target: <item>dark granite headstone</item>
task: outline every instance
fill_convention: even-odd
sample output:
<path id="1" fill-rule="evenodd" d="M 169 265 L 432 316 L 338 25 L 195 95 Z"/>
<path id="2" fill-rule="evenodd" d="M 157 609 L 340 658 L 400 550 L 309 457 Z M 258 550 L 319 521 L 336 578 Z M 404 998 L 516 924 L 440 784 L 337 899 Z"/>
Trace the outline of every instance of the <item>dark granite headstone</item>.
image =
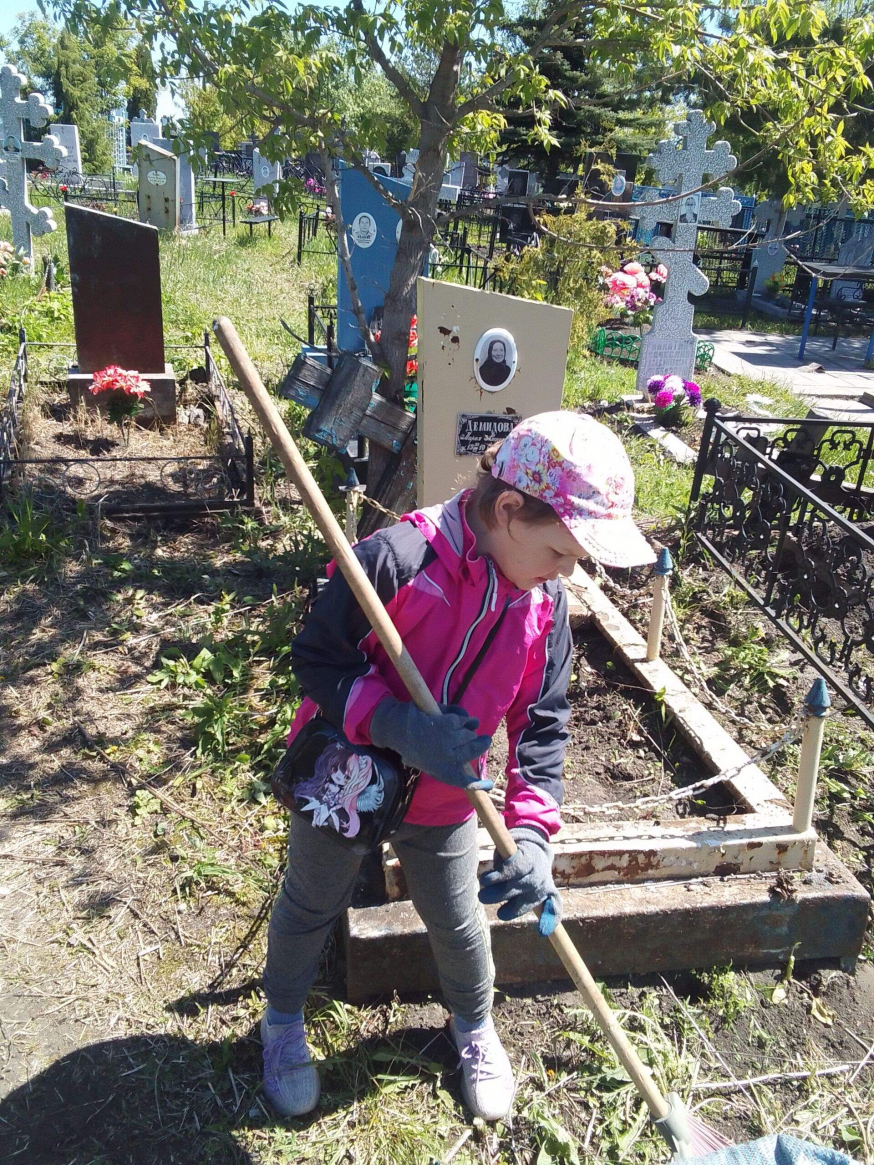
<path id="1" fill-rule="evenodd" d="M 79 373 L 91 373 L 113 364 L 143 373 L 162 373 L 165 369 L 158 234 L 155 227 L 88 208 L 68 204 L 65 208 L 70 272 Z"/>

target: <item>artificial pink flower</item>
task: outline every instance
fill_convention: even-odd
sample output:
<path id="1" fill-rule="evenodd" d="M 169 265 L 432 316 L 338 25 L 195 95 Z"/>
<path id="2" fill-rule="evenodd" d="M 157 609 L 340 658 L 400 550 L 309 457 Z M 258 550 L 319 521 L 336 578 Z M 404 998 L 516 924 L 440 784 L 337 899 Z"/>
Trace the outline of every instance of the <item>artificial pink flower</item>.
<path id="1" fill-rule="evenodd" d="M 637 276 L 641 274 L 645 274 L 643 266 L 635 261 L 625 265 L 623 269 L 629 275 Z"/>
<path id="2" fill-rule="evenodd" d="M 664 264 L 659 263 L 651 275 L 651 277 L 660 282 L 665 282 L 668 276 L 668 271 Z"/>
<path id="3" fill-rule="evenodd" d="M 636 278 L 621 271 L 617 271 L 610 276 L 609 283 L 610 289 L 612 293 L 625 297 L 630 291 L 636 287 Z"/>
<path id="4" fill-rule="evenodd" d="M 650 287 L 650 280 L 645 272 L 642 271 L 636 275 L 637 286 L 642 289 L 648 291 Z"/>
<path id="5" fill-rule="evenodd" d="M 664 388 L 656 394 L 654 400 L 655 407 L 661 409 L 665 409 L 674 405 L 674 394 L 668 388 Z"/>
<path id="6" fill-rule="evenodd" d="M 683 379 L 679 376 L 674 374 L 667 377 L 664 386 L 665 390 L 669 390 L 675 396 L 683 393 L 684 389 L 684 384 Z"/>
<path id="7" fill-rule="evenodd" d="M 94 373 L 90 390 L 93 395 L 97 395 L 103 392 L 114 391 L 119 391 L 127 395 L 134 396 L 140 399 L 151 391 L 149 383 L 136 370 L 125 370 L 116 365 L 111 365 Z"/>

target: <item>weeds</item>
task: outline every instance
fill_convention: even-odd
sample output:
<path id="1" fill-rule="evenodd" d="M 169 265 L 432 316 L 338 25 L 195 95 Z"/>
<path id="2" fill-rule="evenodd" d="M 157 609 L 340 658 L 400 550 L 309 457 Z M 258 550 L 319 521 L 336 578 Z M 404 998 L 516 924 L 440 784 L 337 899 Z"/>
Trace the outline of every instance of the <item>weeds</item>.
<path id="1" fill-rule="evenodd" d="M 717 689 L 722 695 L 736 684 L 751 693 L 768 695 L 776 688 L 783 686 L 792 673 L 771 650 L 767 643 L 764 632 L 760 625 L 754 624 L 744 630 L 734 634 L 722 648 L 722 657 L 716 667 L 714 681 Z"/>
<path id="2" fill-rule="evenodd" d="M 70 551 L 72 544 L 72 530 L 69 523 L 54 513 L 37 506 L 32 495 L 25 491 L 8 499 L 0 515 L 0 565 L 9 567 L 13 573 L 32 577 L 44 573 L 55 565 L 61 557 Z"/>
<path id="3" fill-rule="evenodd" d="M 715 1010 L 723 1025 L 730 1029 L 742 1014 L 754 1006 L 755 1001 L 746 981 L 729 967 L 695 971 L 693 977 L 703 990 L 708 1004 Z"/>

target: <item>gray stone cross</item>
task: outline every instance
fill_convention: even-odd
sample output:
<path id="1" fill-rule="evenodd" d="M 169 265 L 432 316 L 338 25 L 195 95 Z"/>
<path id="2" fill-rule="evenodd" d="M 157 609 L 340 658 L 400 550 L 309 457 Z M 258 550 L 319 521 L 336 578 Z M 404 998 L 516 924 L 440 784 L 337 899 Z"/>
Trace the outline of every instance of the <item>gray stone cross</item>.
<path id="1" fill-rule="evenodd" d="M 0 207 L 10 210 L 12 221 L 13 245 L 33 266 L 32 235 L 39 236 L 56 230 L 52 211 L 47 208 L 36 209 L 28 202 L 26 159 L 41 161 L 52 170 L 65 158 L 67 152 L 52 135 L 46 135 L 39 144 L 24 140 L 24 121 L 35 127 L 43 126 L 52 114 L 52 110 L 39 93 L 30 94 L 26 100 L 20 98 L 20 92 L 28 80 L 10 65 L 0 67 L 0 156 L 5 162 L 0 180 Z"/>
<path id="2" fill-rule="evenodd" d="M 678 197 L 674 202 L 649 205 L 645 202 L 631 214 L 638 219 L 640 236 L 661 224 L 670 224 L 670 238 L 659 232 L 646 248 L 668 269 L 668 276 L 662 303 L 655 308 L 652 328 L 642 339 L 637 381 L 638 390 L 642 390 L 652 375 L 677 373 L 687 379 L 693 378 L 697 341 L 692 331 L 695 309 L 688 296 L 705 294 L 709 286 L 708 277 L 693 263 L 699 225 L 694 221 L 681 221 L 687 200 Z M 675 124 L 674 129 L 681 142 L 679 147 L 674 139 L 662 141 L 648 159 L 662 185 L 672 185 L 676 194 L 697 190 L 707 178 L 719 178 L 737 164 L 726 141 L 720 141 L 707 150 L 707 140 L 716 127 L 698 110 L 691 110 L 685 121 Z M 724 187 L 707 200 L 706 226 L 728 226 L 740 207 L 730 187 Z M 700 195 L 695 195 L 697 212 L 700 221 Z"/>

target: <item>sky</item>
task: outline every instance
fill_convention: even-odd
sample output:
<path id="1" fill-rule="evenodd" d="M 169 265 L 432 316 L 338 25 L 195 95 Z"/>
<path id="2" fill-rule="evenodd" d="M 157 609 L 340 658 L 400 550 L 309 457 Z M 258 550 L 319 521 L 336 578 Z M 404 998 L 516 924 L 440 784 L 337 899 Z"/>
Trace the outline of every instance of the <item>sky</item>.
<path id="1" fill-rule="evenodd" d="M 41 15 L 36 3 L 28 0 L 0 0 L 0 35 L 10 33 L 22 13 L 32 13 L 38 16 Z M 167 115 L 178 115 L 182 110 L 168 90 L 161 88 L 158 95 L 158 116 Z"/>
<path id="2" fill-rule="evenodd" d="M 31 12 L 38 13 L 37 3 L 31 3 L 26 0 L 0 0 L 0 34 L 8 34 L 17 20 L 19 14 L 23 12 Z"/>

